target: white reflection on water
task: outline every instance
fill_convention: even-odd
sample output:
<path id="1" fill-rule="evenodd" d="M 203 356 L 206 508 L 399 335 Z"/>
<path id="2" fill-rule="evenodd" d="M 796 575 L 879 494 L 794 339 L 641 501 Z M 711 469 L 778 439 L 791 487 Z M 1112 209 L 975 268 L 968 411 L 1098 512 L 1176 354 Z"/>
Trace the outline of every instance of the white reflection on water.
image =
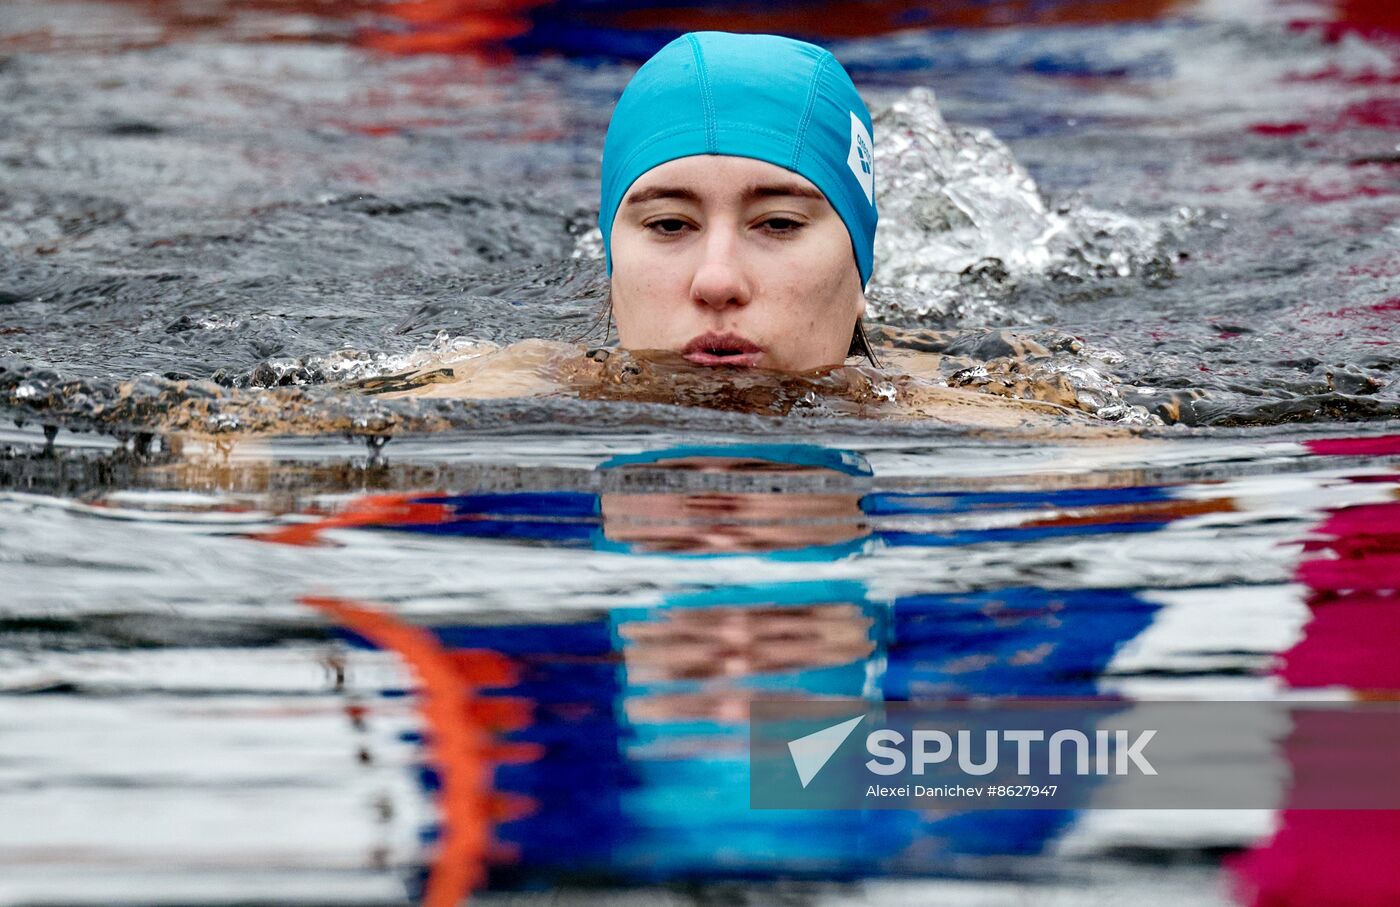
<path id="1" fill-rule="evenodd" d="M 414 676 L 388 651 L 345 650 L 325 610 L 306 607 L 306 596 L 337 596 L 405 625 L 472 628 L 590 626 L 602 614 L 627 639 L 625 712 L 637 728 L 676 721 L 676 715 L 728 715 L 734 696 L 655 646 L 683 645 L 687 665 L 710 647 L 730 662 L 727 622 L 647 629 L 673 603 L 698 590 L 858 588 L 878 621 L 880 602 L 956 594 L 1060 596 L 1074 608 L 1103 607 L 1079 596 L 1097 590 L 1140 602 L 1151 613 L 1092 680 L 1098 692 L 1141 699 L 1253 699 L 1280 696 L 1277 655 L 1305 635 L 1307 589 L 1293 581 L 1300 545 L 1328 513 L 1397 499 L 1393 457 L 1323 457 L 1294 442 L 1129 442 L 1095 447 L 926 447 L 883 440 L 866 445 L 875 477 L 692 473 L 650 475 L 643 520 L 612 544 L 578 547 L 493 536 L 381 531 L 393 524 L 335 522 L 361 502 L 425 499 L 421 484 L 398 489 L 420 463 L 444 470 L 445 491 L 508 503 L 527 492 L 625 495 L 647 490 L 636 481 L 593 468 L 618 452 L 657 448 L 636 438 L 518 438 L 444 448 L 440 441 L 403 442 L 390 464 L 324 467 L 335 446 L 273 441 L 228 457 L 144 466 L 127 488 L 95 485 L 71 498 L 38 489 L 0 494 L 0 579 L 6 588 L 0 649 L 0 809 L 25 819 L 0 829 L 9 902 L 101 900 L 100 891 L 120 889 L 138 899 L 218 900 L 214 892 L 238 878 L 234 888 L 251 899 L 394 903 L 431 853 L 417 839 L 442 819 L 416 777 L 426 752 L 404 733 L 422 732 L 416 697 L 383 697 L 416 686 Z M 1140 896 L 1152 880 L 1218 902 L 1222 881 L 1193 856 L 1177 871 L 1115 863 L 1116 852 L 1150 852 L 1161 858 L 1250 846 L 1271 832 L 1274 813 L 1088 813 L 1040 856 L 977 864 L 989 878 L 928 889 L 929 882 L 874 882 L 858 894 L 829 892 L 812 896 L 828 902 L 936 890 L 952 904 L 1032 890 L 1053 900 L 1066 873 L 1106 900 Z M 628 553 L 638 530 L 710 539 L 736 518 L 753 543 L 788 519 L 804 523 L 791 544 L 829 553 L 786 560 L 763 551 L 714 557 Z M 833 667 L 870 649 L 832 623 L 844 654 L 811 663 Z M 317 545 L 279 545 L 257 539 L 295 529 Z M 658 750 L 623 749 L 625 764 L 648 765 Z M 270 491 L 266 482 L 286 470 L 291 490 Z M 853 626 L 864 639 L 879 632 L 862 616 Z M 849 497 L 866 512 L 856 523 L 843 505 Z M 681 509 L 670 525 L 664 507 L 670 495 Z M 947 634 L 966 633 L 966 623 L 947 623 Z"/>

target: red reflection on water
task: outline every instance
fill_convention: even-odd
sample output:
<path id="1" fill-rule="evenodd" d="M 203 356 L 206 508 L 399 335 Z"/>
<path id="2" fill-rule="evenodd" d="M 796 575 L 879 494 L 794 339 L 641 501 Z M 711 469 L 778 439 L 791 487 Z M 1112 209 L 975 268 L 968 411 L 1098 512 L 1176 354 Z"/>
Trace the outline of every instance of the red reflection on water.
<path id="1" fill-rule="evenodd" d="M 1250 189 L 1270 202 L 1279 203 L 1301 202 L 1313 205 L 1326 204 L 1362 198 L 1382 198 L 1400 195 L 1400 184 L 1383 176 L 1376 178 L 1373 182 L 1342 180 L 1328 174 L 1310 174 L 1299 178 L 1284 180 L 1258 180 L 1251 184 Z"/>
<path id="2" fill-rule="evenodd" d="M 418 687 L 414 704 L 425 725 L 426 757 L 438 775 L 440 786 L 437 797 L 440 832 L 420 904 L 424 907 L 456 907 L 484 883 L 486 862 L 504 857 L 492 836 L 493 825 L 522 816 L 533 809 L 532 800 L 493 791 L 492 766 L 534 760 L 541 754 L 537 744 L 499 743 L 496 733 L 519 728 L 530 721 L 530 706 L 525 701 L 475 696 L 477 688 L 512 686 L 517 680 L 513 662 L 493 650 L 446 650 L 431 632 L 364 605 L 330 597 L 305 597 L 299 600 L 380 648 L 395 653 L 413 674 Z"/>
<path id="3" fill-rule="evenodd" d="M 455 907 L 484 883 L 486 863 L 510 858 L 491 835 L 494 826 L 532 811 L 533 801 L 493 790 L 493 765 L 534 760 L 541 754 L 537 745 L 500 743 L 496 735 L 531 723 L 532 704 L 516 698 L 477 696 L 478 689 L 509 687 L 517 682 L 515 666 L 506 656 L 491 650 L 447 650 L 431 632 L 374 607 L 334 597 L 304 597 L 298 600 L 379 648 L 396 654 L 415 679 L 415 706 L 424 725 L 425 757 L 441 782 L 436 800 L 440 830 L 421 900 L 423 907 Z M 265 542 L 298 546 L 323 545 L 322 532 L 339 528 L 436 524 L 452 518 L 444 505 L 419 502 L 406 493 L 358 497 L 343 510 L 310 522 L 286 526 L 251 536 Z"/>
<path id="4" fill-rule="evenodd" d="M 381 51 L 408 54 L 435 53 L 469 53 L 504 62 L 510 56 L 500 47 L 504 42 L 528 33 L 533 26 L 529 13 L 535 8 L 549 5 L 552 0 L 400 0 L 378 7 L 379 16 L 404 27 L 395 28 L 379 25 L 361 30 L 356 43 Z"/>
<path id="5" fill-rule="evenodd" d="M 1339 118 L 1338 125 L 1343 127 L 1354 126 L 1393 130 L 1400 129 L 1400 98 L 1390 97 L 1375 97 L 1348 106 Z"/>
<path id="6" fill-rule="evenodd" d="M 1318 439 L 1305 442 L 1305 446 L 1313 453 L 1321 455 L 1350 456 L 1371 456 L 1400 455 L 1400 435 L 1369 438 Z M 1400 305 L 1400 299 L 1390 301 Z"/>
<path id="7" fill-rule="evenodd" d="M 1394 858 L 1400 851 L 1400 811 L 1308 809 L 1309 805 L 1331 802 L 1329 792 L 1346 788 L 1346 774 L 1338 769 L 1351 755 L 1329 735 L 1328 721 L 1338 716 L 1308 711 L 1298 715 L 1284 747 L 1294 781 L 1277 833 L 1265 844 L 1230 862 L 1240 901 L 1253 907 L 1314 907 L 1325 903 L 1354 907 L 1391 907 L 1400 902 L 1400 870 Z M 1306 559 L 1299 565 L 1295 577 L 1309 588 L 1307 603 L 1312 613 L 1301 640 L 1283 655 L 1277 674 L 1289 688 L 1345 687 L 1359 699 L 1400 699 L 1400 663 L 1396 645 L 1400 640 L 1400 500 L 1335 510 L 1316 529 L 1316 538 L 1305 543 Z M 1400 436 L 1318 440 L 1307 444 L 1315 453 L 1348 456 L 1400 454 Z"/>
<path id="8" fill-rule="evenodd" d="M 531 703 L 517 698 L 477 696 L 478 689 L 512 687 L 518 680 L 514 664 L 503 654 L 490 650 L 447 650 L 432 633 L 370 606 L 332 597 L 305 597 L 298 600 L 381 649 L 395 653 L 415 679 L 415 706 L 425 727 L 425 757 L 441 781 L 436 800 L 440 832 L 421 900 L 422 907 L 456 907 L 485 882 L 485 864 L 510 857 L 492 837 L 493 826 L 529 813 L 535 806 L 529 799 L 493 790 L 493 765 L 535 760 L 541 753 L 537 744 L 500 743 L 496 735 L 528 725 L 533 717 Z M 326 545 L 321 536 L 327 529 L 437 524 L 452 519 L 451 510 L 440 504 L 416 502 L 417 495 L 385 494 L 358 497 L 343 510 L 307 523 L 289 525 L 251 536 L 262 541 L 299 546 Z"/>
<path id="9" fill-rule="evenodd" d="M 1400 35 L 1400 6 L 1392 0 L 1337 0 L 1337 20 L 1360 28 Z"/>
<path id="10" fill-rule="evenodd" d="M 1291 74 L 1283 80 L 1288 83 L 1333 82 L 1358 86 L 1376 86 L 1400 84 L 1400 72 L 1383 72 L 1372 69 L 1354 71 L 1335 66 L 1329 66 L 1320 70 L 1303 73 Z"/>
<path id="11" fill-rule="evenodd" d="M 1323 317 L 1339 318 L 1370 317 L 1375 314 L 1380 313 L 1400 312 L 1400 297 L 1394 297 L 1369 306 L 1350 306 L 1323 313 Z M 1373 439 L 1384 441 L 1385 439 Z"/>
<path id="12" fill-rule="evenodd" d="M 1325 538 L 1307 542 L 1303 549 L 1312 556 L 1298 566 L 1295 577 L 1310 588 L 1309 604 L 1314 613 L 1302 640 L 1284 655 L 1280 676 L 1292 687 L 1344 686 L 1358 691 L 1400 691 L 1400 660 L 1394 644 L 1400 641 L 1400 535 L 1400 501 L 1351 507 L 1332 513 L 1316 530 Z M 1374 441 L 1397 441 L 1393 438 Z"/>
<path id="13" fill-rule="evenodd" d="M 1395 341 L 1390 338 L 1397 336 L 1395 312 L 1400 312 L 1400 296 L 1369 305 L 1347 306 L 1330 311 L 1294 316 L 1298 325 L 1317 325 L 1310 330 L 1334 333 L 1337 337 L 1349 333 L 1355 335 L 1365 333 L 1380 335 L 1379 339 L 1363 341 L 1372 345 L 1389 346 Z M 1341 444 L 1347 441 L 1315 441 L 1308 444 L 1316 453 L 1335 453 L 1324 445 L 1336 443 Z M 1386 445 L 1387 439 L 1349 439 L 1360 445 Z M 1380 269 L 1370 269 L 1359 274 L 1369 276 L 1386 276 L 1379 273 L 1370 273 Z M 1333 325 L 1328 323 L 1335 320 L 1346 323 Z M 1379 453 L 1388 453 L 1392 451 L 1377 448 Z"/>
<path id="14" fill-rule="evenodd" d="M 1145 21 L 1160 18 L 1183 4 L 1182 0 L 1005 0 L 997 3 L 984 0 L 945 0 L 941 2 L 908 3 L 895 0 L 827 0 L 783 5 L 746 3 L 681 4 L 628 10 L 597 16 L 598 24 L 627 29 L 687 30 L 723 30 L 743 32 L 775 32 L 826 38 L 861 37 L 912 28 L 988 28 L 1014 26 L 1084 25 L 1111 22 Z"/>
<path id="15" fill-rule="evenodd" d="M 1368 38 L 1400 36 L 1400 5 L 1393 0 L 1333 0 L 1333 15 L 1328 20 L 1297 20 L 1291 24 L 1294 29 L 1322 29 L 1327 40 L 1336 41 L 1349 34 L 1357 34 Z"/>
<path id="16" fill-rule="evenodd" d="M 1332 66 L 1322 70 L 1291 74 L 1285 78 L 1284 82 L 1334 82 L 1346 85 L 1369 87 L 1388 87 L 1400 83 L 1400 4 L 1392 0 L 1333 0 L 1330 17 L 1293 21 L 1289 26 L 1296 31 L 1318 32 L 1326 42 L 1334 43 L 1348 36 L 1356 36 L 1368 41 L 1373 47 L 1389 53 L 1393 62 L 1391 66 L 1361 70 Z M 1318 112 L 1324 115 L 1315 120 L 1255 124 L 1248 129 L 1255 134 L 1286 137 L 1310 132 L 1323 134 L 1340 133 L 1359 128 L 1400 131 L 1400 101 L 1389 92 L 1349 104 L 1339 112 L 1334 108 Z M 1375 191 L 1372 195 L 1392 194 L 1385 191 Z M 1337 200 L 1331 196 L 1320 201 Z"/>
<path id="17" fill-rule="evenodd" d="M 990 28 L 1014 26 L 1084 25 L 1155 20 L 1191 4 L 1191 0 L 948 0 L 907 4 L 898 0 L 817 0 L 780 4 L 745 2 L 707 2 L 615 5 L 557 0 L 229 0 L 194 3 L 175 0 L 109 0 L 137 9 L 145 21 L 160 25 L 159 44 L 222 33 L 237 41 L 341 41 L 346 39 L 345 23 L 353 23 L 355 43 L 378 50 L 406 54 L 468 54 L 489 59 L 509 60 L 505 43 L 528 34 L 543 20 L 555 28 L 681 31 L 711 29 L 745 32 L 777 32 L 819 39 L 872 36 L 910 28 Z M 271 20 L 249 19 L 250 13 L 322 22 L 325 27 L 308 33 L 304 27 L 282 34 Z"/>
<path id="18" fill-rule="evenodd" d="M 421 493 L 402 494 L 367 495 L 354 499 L 343 510 L 312 522 L 294 524 L 252 535 L 263 541 L 302 546 L 313 546 L 327 544 L 320 536 L 327 530 L 343 528 L 368 527 L 418 526 L 449 522 L 455 518 L 453 512 L 441 503 L 420 503 Z"/>
<path id="19" fill-rule="evenodd" d="M 1236 512 L 1236 505 L 1233 499 L 1226 497 L 1198 500 L 1178 499 L 1097 506 L 1085 509 L 1072 508 L 1043 519 L 1031 520 L 1018 525 L 1025 528 L 1060 526 L 1081 526 L 1150 523 L 1168 524 L 1180 519 L 1208 514 Z"/>
<path id="20" fill-rule="evenodd" d="M 1270 136 L 1288 136 L 1306 133 L 1309 129 L 1308 124 L 1299 122 L 1290 122 L 1288 123 L 1262 123 L 1251 125 L 1248 130 L 1254 134 Z"/>

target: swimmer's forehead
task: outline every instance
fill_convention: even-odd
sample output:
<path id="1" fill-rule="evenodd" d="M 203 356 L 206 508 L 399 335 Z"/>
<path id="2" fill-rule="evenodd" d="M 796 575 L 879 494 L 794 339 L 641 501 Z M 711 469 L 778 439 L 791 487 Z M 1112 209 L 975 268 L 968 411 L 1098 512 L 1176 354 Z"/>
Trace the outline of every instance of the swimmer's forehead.
<path id="1" fill-rule="evenodd" d="M 687 157 L 658 166 L 638 179 L 629 190 L 623 201 L 623 206 L 640 205 L 659 200 L 677 200 L 701 203 L 709 198 L 739 201 L 742 205 L 770 198 L 797 198 L 829 203 L 824 193 L 801 175 L 767 163 L 728 156 L 707 155 Z M 727 174 L 737 170 L 743 172 L 739 180 L 716 179 L 713 172 L 723 166 Z"/>

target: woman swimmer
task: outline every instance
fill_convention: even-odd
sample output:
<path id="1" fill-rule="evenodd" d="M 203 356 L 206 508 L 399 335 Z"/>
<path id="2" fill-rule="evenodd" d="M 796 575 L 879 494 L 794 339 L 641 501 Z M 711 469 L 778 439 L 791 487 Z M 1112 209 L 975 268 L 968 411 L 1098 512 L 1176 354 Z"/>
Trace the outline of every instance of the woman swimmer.
<path id="1" fill-rule="evenodd" d="M 605 141 L 599 218 L 611 281 L 611 308 L 623 348 L 675 351 L 697 365 L 759 367 L 792 372 L 842 364 L 848 355 L 863 355 L 875 362 L 862 325 L 876 222 L 871 116 L 847 73 L 829 52 L 810 44 L 777 36 L 703 32 L 684 35 L 662 49 L 637 71 L 617 104 Z"/>
<path id="2" fill-rule="evenodd" d="M 682 35 L 639 68 L 617 103 L 604 143 L 599 220 L 610 278 L 610 305 L 623 349 L 665 354 L 612 356 L 598 349 L 580 357 L 577 345 L 530 339 L 502 348 L 483 343 L 405 374 L 378 378 L 363 389 L 375 394 L 475 398 L 570 395 L 587 399 L 711 407 L 781 415 L 797 406 L 822 405 L 835 413 L 921 419 L 986 428 L 1072 427 L 1074 398 L 1025 400 L 946 385 L 941 358 L 899 348 L 883 376 L 840 367 L 850 355 L 864 355 L 878 368 L 862 324 L 873 261 L 877 217 L 871 115 L 846 72 L 829 52 L 810 44 L 777 36 L 705 32 Z M 675 366 L 678 354 L 694 365 L 770 370 L 718 377 L 706 370 Z"/>

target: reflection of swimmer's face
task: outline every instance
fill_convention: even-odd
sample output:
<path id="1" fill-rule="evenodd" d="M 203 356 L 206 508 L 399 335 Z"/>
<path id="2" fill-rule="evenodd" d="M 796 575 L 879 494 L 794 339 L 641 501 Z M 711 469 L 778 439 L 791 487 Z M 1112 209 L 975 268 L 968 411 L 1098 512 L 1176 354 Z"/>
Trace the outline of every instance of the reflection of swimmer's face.
<path id="1" fill-rule="evenodd" d="M 687 679 L 741 678 L 759 674 L 843 665 L 869 656 L 873 649 L 870 633 L 871 620 L 856 605 L 848 603 L 825 603 L 795 606 L 723 606 L 675 609 L 659 613 L 647 620 L 625 623 L 618 628 L 625 642 L 624 655 L 630 680 L 639 682 Z"/>
<path id="2" fill-rule="evenodd" d="M 637 550 L 656 552 L 717 553 L 766 552 L 835 544 L 861 537 L 868 532 L 858 493 L 695 492 L 604 493 L 600 497 L 604 536 L 610 541 L 633 544 Z M 819 474 L 827 471 L 814 468 L 723 457 L 693 457 L 652 464 L 647 468 L 718 473 Z"/>
<path id="3" fill-rule="evenodd" d="M 692 493 L 606 494 L 602 496 L 603 532 L 609 541 L 630 543 L 645 551 L 699 553 L 756 553 L 837 544 L 866 534 L 858 495 L 731 493 Z"/>
<path id="4" fill-rule="evenodd" d="M 645 173 L 630 188 L 612 225 L 612 305 L 623 347 L 678 351 L 697 364 L 749 366 L 795 371 L 843 363 L 865 301 L 849 234 L 838 214 L 814 185 L 800 175 L 763 161 L 732 156 L 698 155 L 670 161 Z"/>

